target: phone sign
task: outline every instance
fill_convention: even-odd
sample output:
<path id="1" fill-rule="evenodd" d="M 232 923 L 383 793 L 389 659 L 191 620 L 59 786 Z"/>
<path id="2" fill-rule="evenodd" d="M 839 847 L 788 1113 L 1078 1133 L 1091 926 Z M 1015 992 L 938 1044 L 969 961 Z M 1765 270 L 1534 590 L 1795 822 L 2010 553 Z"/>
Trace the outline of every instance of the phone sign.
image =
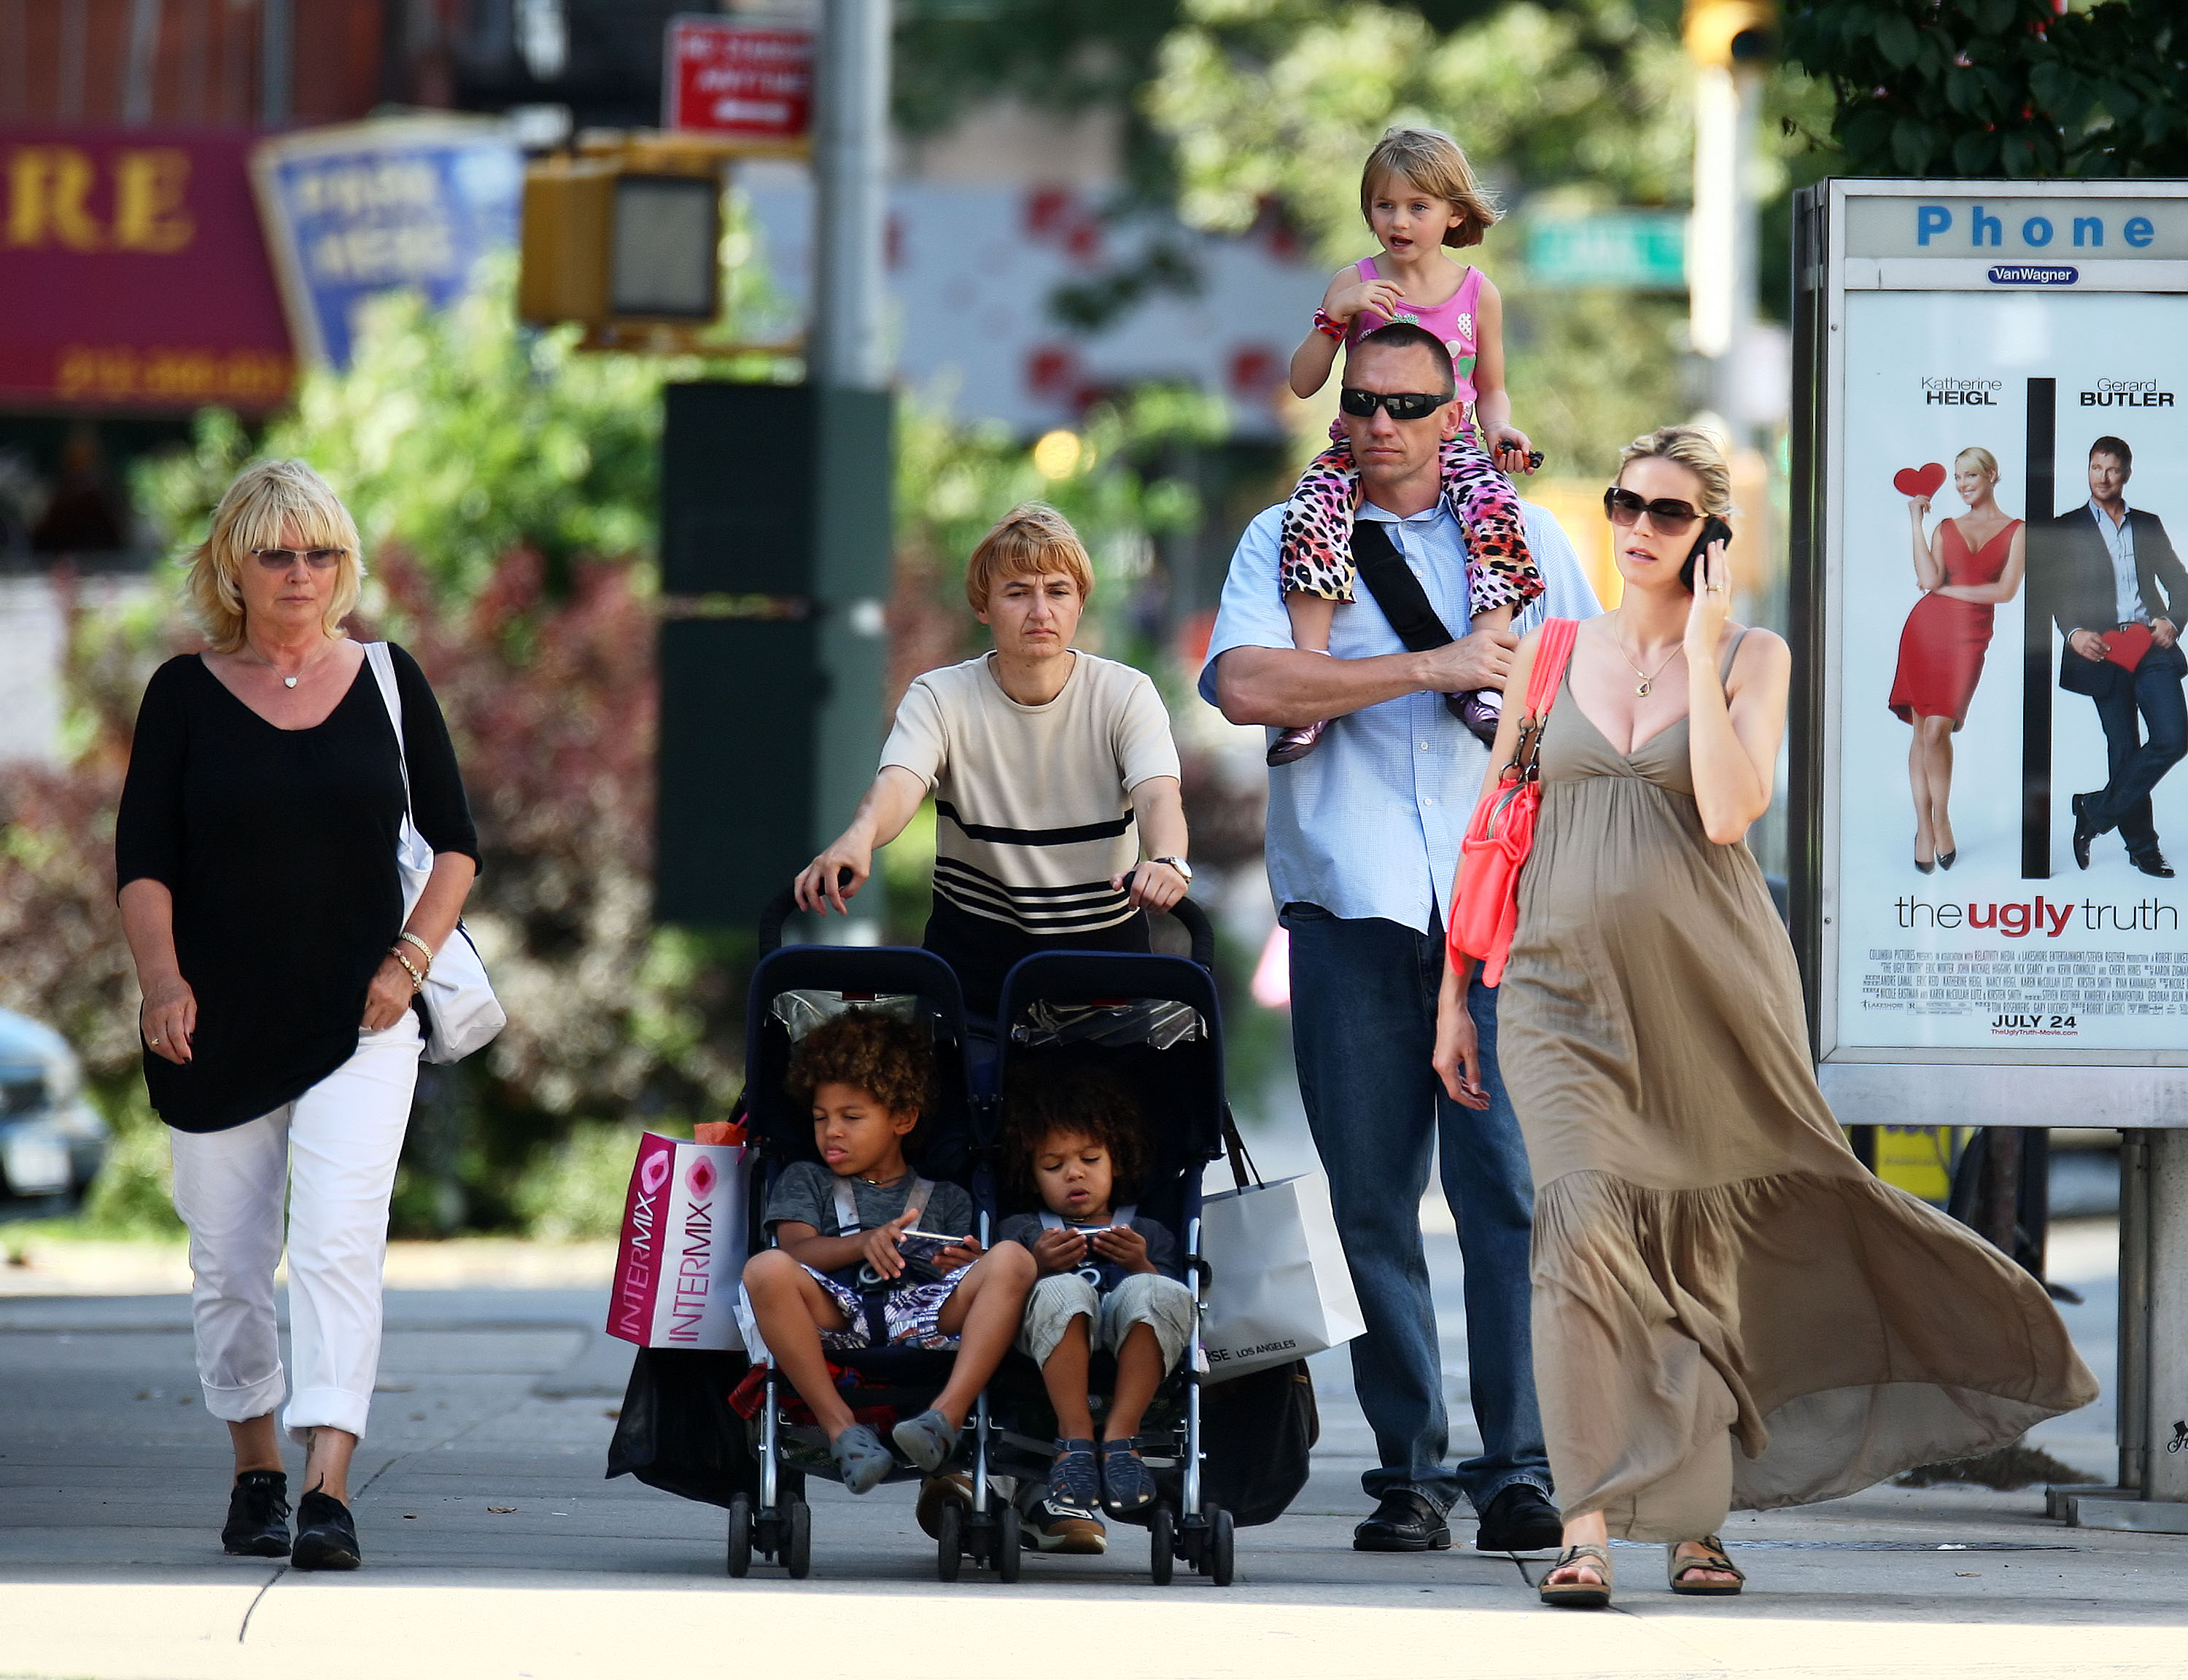
<path id="1" fill-rule="evenodd" d="M 720 16 L 686 15 L 673 18 L 668 26 L 664 83 L 664 127 L 766 143 L 795 144 L 806 138 L 810 130 L 813 100 L 813 32 L 797 25 L 753 23 Z"/>

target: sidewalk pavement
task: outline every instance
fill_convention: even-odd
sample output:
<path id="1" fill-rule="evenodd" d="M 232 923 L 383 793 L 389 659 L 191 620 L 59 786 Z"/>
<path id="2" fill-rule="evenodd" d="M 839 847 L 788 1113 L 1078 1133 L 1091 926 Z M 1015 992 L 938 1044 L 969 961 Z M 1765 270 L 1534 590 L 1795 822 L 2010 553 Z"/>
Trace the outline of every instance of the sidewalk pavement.
<path id="1" fill-rule="evenodd" d="M 815 1482 L 815 1578 L 796 1584 L 761 1563 L 741 1582 L 725 1577 L 723 1514 L 601 1474 L 630 1350 L 601 1335 L 605 1277 L 580 1288 L 559 1273 L 601 1263 L 533 1254 L 522 1264 L 548 1287 L 486 1287 L 478 1251 L 440 1266 L 460 1287 L 392 1290 L 380 1395 L 353 1482 L 367 1567 L 353 1576 L 314 1576 L 217 1551 L 228 1467 L 223 1432 L 198 1402 L 184 1296 L 7 1293 L 0 1308 L 0 1675 L 195 1680 L 200 1677 L 537 1677 L 888 1674 L 892 1680 L 960 1679 L 984 1672 L 1215 1677 L 2176 1677 L 2188 1672 L 2188 1538 L 2068 1530 L 2041 1518 L 2041 1491 L 1881 1488 L 1818 1508 L 1734 1517 L 1724 1536 L 1753 1580 L 1741 1599 L 1695 1602 L 1666 1593 L 1660 1548 L 1616 1547 L 1617 1607 L 1596 1615 L 1539 1609 L 1530 1588 L 1547 1562 L 1473 1553 L 1467 1523 L 1450 1553 L 1379 1557 L 1348 1549 L 1368 1446 L 1341 1353 L 1315 1361 L 1326 1427 L 1311 1485 L 1283 1522 L 1239 1533 L 1237 1586 L 1220 1590 L 1182 1569 L 1169 1588 L 1150 1586 L 1139 1531 L 1117 1528 L 1104 1559 L 1029 1559 L 1014 1587 L 974 1570 L 942 1587 L 905 1486 L 859 1500 Z M 2068 1316 L 2109 1387 L 2112 1299 L 2101 1230 L 2066 1234 L 2059 1253 L 2091 1295 Z M 2110 1466 L 2109 1415 L 2095 1409 L 2050 1427 L 2041 1444 L 2090 1472 Z M 1430 1239 L 1446 1335 L 1458 1332 L 1456 1242 L 1444 1231 Z M 1458 1418 L 1464 1418 L 1463 1346 L 1447 1353 Z"/>

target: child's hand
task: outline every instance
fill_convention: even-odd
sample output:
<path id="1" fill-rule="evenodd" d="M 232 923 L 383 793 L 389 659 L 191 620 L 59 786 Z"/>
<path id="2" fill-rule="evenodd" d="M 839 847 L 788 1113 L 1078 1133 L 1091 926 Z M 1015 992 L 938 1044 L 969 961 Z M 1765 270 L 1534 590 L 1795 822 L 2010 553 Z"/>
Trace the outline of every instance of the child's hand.
<path id="1" fill-rule="evenodd" d="M 1055 1230 L 1044 1230 L 1033 1245 L 1033 1251 L 1040 1272 L 1044 1275 L 1061 1273 L 1074 1270 L 1081 1264 L 1087 1250 L 1087 1238 L 1077 1231 L 1067 1227 Z"/>
<path id="2" fill-rule="evenodd" d="M 1533 469 L 1529 459 L 1532 447 L 1525 433 L 1508 424 L 1489 428 L 1488 440 L 1492 454 L 1497 466 L 1505 472 L 1531 472 Z"/>
<path id="3" fill-rule="evenodd" d="M 1094 1234 L 1090 1240 L 1091 1248 L 1104 1259 L 1128 1271 L 1150 1272 L 1156 1270 L 1148 1255 L 1148 1245 L 1143 1236 L 1128 1226 L 1114 1226 Z"/>
<path id="4" fill-rule="evenodd" d="M 905 1264 L 897 1245 L 899 1236 L 917 1223 L 918 1209 L 909 1209 L 899 1217 L 866 1233 L 862 1247 L 863 1259 L 878 1277 L 892 1280 L 902 1274 Z"/>
<path id="5" fill-rule="evenodd" d="M 1350 323 L 1364 309 L 1371 309 L 1394 321 L 1405 308 L 1405 299 L 1396 285 L 1379 278 L 1371 281 L 1358 281 L 1337 290 L 1325 306 L 1328 313 L 1336 320 Z"/>
<path id="6" fill-rule="evenodd" d="M 967 1235 L 952 1246 L 937 1251 L 932 1263 L 936 1270 L 945 1274 L 968 1265 L 979 1259 L 984 1251 L 977 1238 Z"/>

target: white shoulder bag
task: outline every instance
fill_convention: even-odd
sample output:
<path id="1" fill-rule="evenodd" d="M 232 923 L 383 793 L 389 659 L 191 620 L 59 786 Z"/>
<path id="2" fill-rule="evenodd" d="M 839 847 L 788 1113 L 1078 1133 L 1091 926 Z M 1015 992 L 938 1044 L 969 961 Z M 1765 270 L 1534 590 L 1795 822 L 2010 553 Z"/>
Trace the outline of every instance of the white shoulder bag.
<path id="1" fill-rule="evenodd" d="M 475 944 L 460 920 L 432 961 L 420 996 L 427 1024 L 423 1059 L 438 1064 L 454 1063 L 488 1044 L 506 1025 L 506 1017 L 494 994 Z M 401 701 L 387 643 L 366 643 L 364 651 L 393 726 L 405 789 L 405 811 L 398 841 L 397 861 L 403 884 L 406 920 L 425 888 L 435 863 L 433 851 L 415 826 L 411 811 Z"/>

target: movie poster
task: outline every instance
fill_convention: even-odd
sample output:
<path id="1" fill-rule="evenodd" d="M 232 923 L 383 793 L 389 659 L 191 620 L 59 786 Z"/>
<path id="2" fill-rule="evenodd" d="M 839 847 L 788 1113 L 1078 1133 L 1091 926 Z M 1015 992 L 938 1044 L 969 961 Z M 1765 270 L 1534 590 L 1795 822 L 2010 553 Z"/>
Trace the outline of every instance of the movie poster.
<path id="1" fill-rule="evenodd" d="M 1843 1047 L 1984 1050 L 2071 1060 L 2188 1047 L 2188 783 L 2185 654 L 2174 644 L 2188 611 L 2188 297 L 2039 288 L 2023 292 L 1850 290 L 1846 294 L 1836 723 L 1836 1043 Z M 2089 862 L 2077 861 L 2078 797 Z"/>

